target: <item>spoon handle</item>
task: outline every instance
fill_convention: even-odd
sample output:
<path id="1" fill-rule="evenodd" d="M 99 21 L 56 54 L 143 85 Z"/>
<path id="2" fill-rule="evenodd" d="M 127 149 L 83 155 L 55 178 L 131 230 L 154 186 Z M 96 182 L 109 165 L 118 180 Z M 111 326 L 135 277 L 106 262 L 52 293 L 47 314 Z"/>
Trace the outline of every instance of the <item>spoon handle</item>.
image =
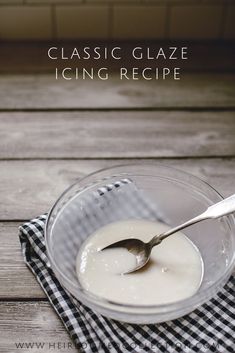
<path id="1" fill-rule="evenodd" d="M 228 215 L 234 212 L 235 212 L 235 194 L 231 196 L 209 207 L 208 208 L 205 212 L 207 214 L 208 218 L 213 218 L 215 219 L 223 216 Z"/>
<path id="2" fill-rule="evenodd" d="M 194 224 L 207 219 L 214 219 L 231 214 L 231 213 L 235 212 L 235 194 L 231 196 L 207 208 L 207 210 L 198 216 L 180 225 L 169 230 L 162 234 L 156 236 L 151 239 L 150 243 L 151 247 L 157 245 L 162 242 L 161 241 L 174 233 Z"/>

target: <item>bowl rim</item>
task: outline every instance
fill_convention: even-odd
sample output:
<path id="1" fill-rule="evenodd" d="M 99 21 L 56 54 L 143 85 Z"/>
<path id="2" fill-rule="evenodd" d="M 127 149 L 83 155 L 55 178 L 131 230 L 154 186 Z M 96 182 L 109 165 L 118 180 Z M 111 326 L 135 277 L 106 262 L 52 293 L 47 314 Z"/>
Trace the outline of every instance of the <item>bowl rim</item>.
<path id="1" fill-rule="evenodd" d="M 206 181 L 197 176 L 185 171 L 159 162 L 154 164 L 137 162 L 137 163 L 116 164 L 110 167 L 97 170 L 78 179 L 62 192 L 50 209 L 48 213 L 44 230 L 45 234 L 45 241 L 46 249 L 50 264 L 52 269 L 58 278 L 61 285 L 73 295 L 76 299 L 86 303 L 88 306 L 97 307 L 102 310 L 108 310 L 114 312 L 140 316 L 143 315 L 157 315 L 157 314 L 174 312 L 183 307 L 185 310 L 199 306 L 218 292 L 225 284 L 232 272 L 235 264 L 235 252 L 230 263 L 223 274 L 212 284 L 201 292 L 199 297 L 197 292 L 191 296 L 184 299 L 173 302 L 163 304 L 145 305 L 128 304 L 112 301 L 91 293 L 81 286 L 79 289 L 75 287 L 73 282 L 66 277 L 56 264 L 51 253 L 48 236 L 49 230 L 48 230 L 52 215 L 56 207 L 63 198 L 73 187 L 89 178 L 102 172 L 115 171 L 115 169 L 131 167 L 158 168 L 174 171 L 181 174 L 189 177 L 196 181 L 205 185 L 221 200 L 225 199 L 217 190 Z M 157 177 L 157 175 L 153 175 L 133 173 L 119 173 L 117 174 L 110 174 L 110 175 L 100 179 L 96 179 L 92 184 L 93 185 L 103 180 L 116 176 L 121 176 L 128 175 Z M 235 232 L 235 218 L 232 214 L 228 216 L 225 216 L 229 224 L 231 233 L 233 227 Z M 78 191 L 76 195 L 88 189 L 92 185 L 88 184 L 87 186 Z M 188 184 L 185 180 L 182 184 Z M 134 312 L 136 309 L 141 311 Z M 177 182 L 181 181 L 176 178 Z"/>

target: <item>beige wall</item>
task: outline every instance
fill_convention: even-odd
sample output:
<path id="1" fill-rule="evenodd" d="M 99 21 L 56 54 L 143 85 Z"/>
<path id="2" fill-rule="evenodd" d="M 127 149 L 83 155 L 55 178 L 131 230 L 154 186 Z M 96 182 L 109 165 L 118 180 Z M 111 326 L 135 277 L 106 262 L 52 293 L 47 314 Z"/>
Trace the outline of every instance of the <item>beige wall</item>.
<path id="1" fill-rule="evenodd" d="M 0 40 L 43 39 L 134 39 L 140 38 L 161 39 L 235 39 L 235 0 L 0 0 Z"/>

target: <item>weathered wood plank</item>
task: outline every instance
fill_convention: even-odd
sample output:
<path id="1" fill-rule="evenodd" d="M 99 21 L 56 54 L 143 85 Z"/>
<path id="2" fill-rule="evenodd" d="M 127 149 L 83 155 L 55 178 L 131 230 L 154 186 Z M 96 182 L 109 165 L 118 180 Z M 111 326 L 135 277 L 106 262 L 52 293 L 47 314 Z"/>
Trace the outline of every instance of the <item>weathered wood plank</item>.
<path id="1" fill-rule="evenodd" d="M 165 157 L 212 156 L 235 156 L 235 117 L 234 112 L 125 112 L 63 112 L 11 113 L 0 113 L 0 158 L 136 158 Z"/>
<path id="2" fill-rule="evenodd" d="M 114 165 L 131 162 L 130 161 L 114 160 L 54 160 L 48 161 L 44 160 L 36 161 L 14 161 L 0 161 L 0 172 L 0 220 L 9 220 L 28 219 L 38 215 L 47 211 L 51 206 L 63 190 L 73 183 L 76 179 L 103 167 L 110 167 Z M 193 160 L 163 160 L 162 163 L 183 169 L 199 176 L 211 184 L 226 196 L 235 191 L 235 159 L 195 159 Z M 148 160 L 140 160 L 139 163 L 158 163 L 158 161 Z"/>
<path id="3" fill-rule="evenodd" d="M 67 81 L 62 79 L 56 80 L 54 74 L 26 75 L 2 75 L 0 79 L 0 109 L 16 109 L 59 108 L 130 108 L 144 107 L 167 108 L 171 107 L 182 108 L 190 108 L 209 107 L 213 108 L 224 107 L 224 108 L 235 107 L 234 97 L 235 91 L 235 74 L 195 73 L 183 73 L 181 81 L 175 81 L 172 79 L 158 81 L 156 80 L 149 81 L 139 80 L 120 80 L 118 75 L 112 74 L 106 82 L 98 79 L 89 80 L 73 80 Z"/>
<path id="4" fill-rule="evenodd" d="M 7 218 L 11 219 L 18 218 L 31 218 L 46 211 L 65 188 L 77 178 L 102 167 L 107 167 L 112 165 L 115 161 L 22 161 L 0 162 L 0 186 L 1 184 L 0 196 L 1 201 L 0 208 L 0 214 L 2 218 Z M 45 296 L 35 279 L 23 262 L 18 236 L 18 230 L 19 222 L 1 222 L 0 227 L 0 298 L 10 298 L 14 299 L 23 298 L 45 298 Z M 225 196 L 234 193 L 235 187 L 235 159 L 203 159 L 201 160 L 168 160 L 165 164 L 180 168 L 199 176 L 208 182 L 216 188 Z M 151 160 L 147 163 L 157 163 Z"/>
<path id="5" fill-rule="evenodd" d="M 26 266 L 23 260 L 18 235 L 19 231 L 18 230 L 20 223 L 13 222 L 9 223 L 0 223 L 0 239 L 1 243 L 0 252 L 0 299 L 3 298 L 45 298 L 45 295 L 41 288 L 37 282 L 34 276 L 31 272 Z M 1 338 L 0 341 L 1 344 Z"/>
<path id="6" fill-rule="evenodd" d="M 74 353 L 79 351 L 73 344 L 63 325 L 51 307 L 49 303 L 40 302 L 36 303 L 28 302 L 19 302 L 13 303 L 9 302 L 7 303 L 0 303 L 0 349 L 1 353 L 9 353 L 18 352 L 25 353 L 29 351 L 33 353 L 40 352 L 47 353 L 52 351 L 56 353 L 65 353 L 69 352 Z M 29 344 L 28 349 L 27 344 Z"/>

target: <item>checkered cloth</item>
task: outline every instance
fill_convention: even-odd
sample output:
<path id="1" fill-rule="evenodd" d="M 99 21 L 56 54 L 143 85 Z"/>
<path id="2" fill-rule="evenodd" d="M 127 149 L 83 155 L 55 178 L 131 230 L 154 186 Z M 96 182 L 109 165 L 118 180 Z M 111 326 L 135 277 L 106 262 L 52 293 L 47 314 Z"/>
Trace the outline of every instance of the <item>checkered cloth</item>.
<path id="1" fill-rule="evenodd" d="M 20 239 L 24 260 L 35 276 L 70 335 L 79 352 L 93 353 L 158 352 L 170 353 L 177 352 L 216 352 L 233 353 L 235 349 L 234 333 L 235 329 L 234 287 L 235 283 L 235 275 L 231 277 L 222 291 L 211 300 L 193 312 L 179 319 L 159 324 L 140 325 L 123 323 L 105 318 L 75 300 L 61 285 L 55 276 L 50 266 L 46 251 L 44 236 L 44 227 L 48 215 L 43 215 L 24 224 L 20 228 Z M 139 210 L 139 216 L 143 210 L 146 219 L 146 208 L 148 215 L 159 212 L 144 195 L 137 194 L 127 179 L 99 189 L 95 196 L 102 198 L 103 206 L 107 203 L 110 208 L 109 197 L 114 198 L 119 187 L 126 187 L 125 192 L 131 192 L 128 198 L 138 197 L 138 205 L 143 205 Z"/>

